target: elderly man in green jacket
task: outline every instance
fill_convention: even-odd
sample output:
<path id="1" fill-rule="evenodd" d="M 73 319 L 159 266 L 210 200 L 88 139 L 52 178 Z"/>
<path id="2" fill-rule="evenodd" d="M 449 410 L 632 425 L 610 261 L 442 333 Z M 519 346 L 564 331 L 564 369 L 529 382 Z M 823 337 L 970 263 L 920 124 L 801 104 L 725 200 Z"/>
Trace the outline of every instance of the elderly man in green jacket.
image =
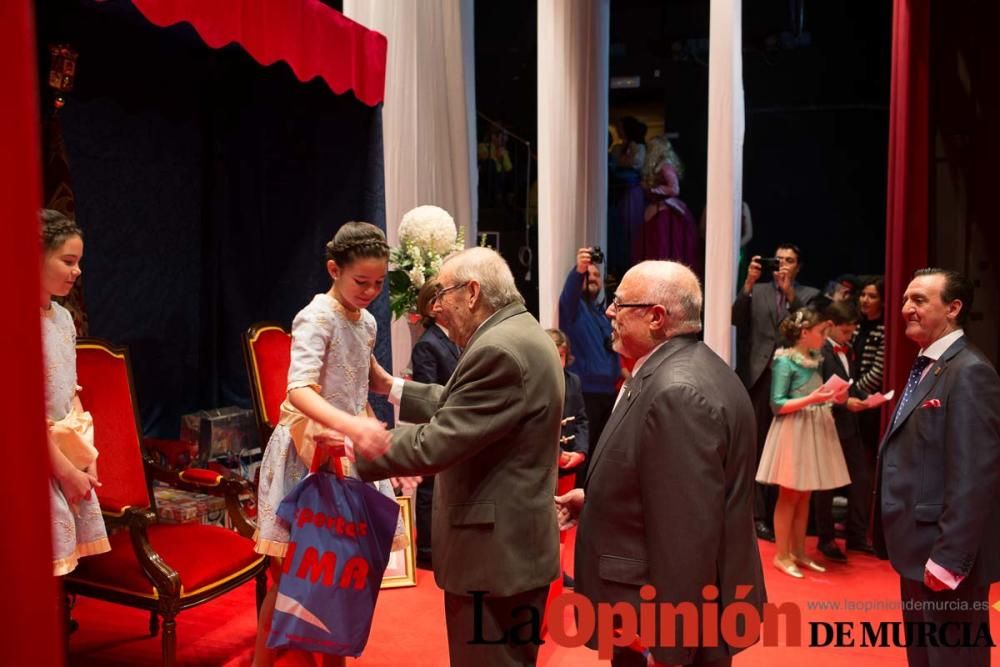
<path id="1" fill-rule="evenodd" d="M 537 321 L 527 312 L 506 262 L 488 248 L 471 248 L 449 257 L 442 266 L 432 312 L 463 352 L 451 379 L 445 387 L 392 378 L 373 363 L 371 391 L 388 395 L 400 408 L 400 419 L 413 423 L 394 429 L 390 451 L 373 461 L 357 456 L 356 467 L 361 479 L 370 480 L 402 475 L 436 474 L 433 509 L 432 552 L 436 583 L 445 590 L 445 607 L 451 665 L 535 665 L 539 640 L 539 627 L 550 583 L 560 575 L 558 527 L 552 496 L 555 486 L 565 382 L 556 349 Z"/>

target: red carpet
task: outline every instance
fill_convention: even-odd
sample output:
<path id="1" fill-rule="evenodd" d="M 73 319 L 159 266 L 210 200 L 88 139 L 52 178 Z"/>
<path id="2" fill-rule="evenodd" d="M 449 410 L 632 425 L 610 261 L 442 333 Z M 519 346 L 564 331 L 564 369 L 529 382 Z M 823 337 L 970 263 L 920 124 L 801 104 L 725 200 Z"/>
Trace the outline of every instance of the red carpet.
<path id="1" fill-rule="evenodd" d="M 847 601 L 898 604 L 898 579 L 887 563 L 869 557 L 851 554 L 849 565 L 831 565 L 826 574 L 807 574 L 805 580 L 795 580 L 775 570 L 770 564 L 774 545 L 760 542 L 769 599 L 774 603 L 794 601 L 802 607 L 803 643 L 808 643 L 808 621 L 898 621 L 898 610 L 819 610 L 814 607 Z M 381 592 L 371 638 L 364 656 L 351 664 L 369 667 L 434 667 L 448 665 L 442 596 L 429 571 L 418 570 L 418 586 Z M 250 664 L 255 631 L 254 588 L 251 583 L 209 604 L 182 613 L 178 619 L 178 660 L 184 665 L 237 667 Z M 70 665 L 158 665 L 160 654 L 160 639 L 145 636 L 149 615 L 115 605 L 80 597 L 73 616 L 81 625 L 70 641 Z M 734 664 L 743 667 L 799 666 L 820 667 L 850 665 L 854 667 L 889 667 L 906 665 L 904 649 L 860 647 L 859 628 L 854 632 L 858 646 L 841 648 L 787 647 L 782 636 L 779 647 L 756 645 L 738 656 Z M 584 667 L 601 664 L 593 651 L 584 648 L 568 649 L 549 641 L 541 647 L 539 664 L 548 667 Z M 994 635 L 1000 634 L 1000 612 L 990 611 Z M 993 586 L 991 603 L 1000 600 L 1000 586 Z M 1000 649 L 993 649 L 994 664 L 1000 664 Z"/>

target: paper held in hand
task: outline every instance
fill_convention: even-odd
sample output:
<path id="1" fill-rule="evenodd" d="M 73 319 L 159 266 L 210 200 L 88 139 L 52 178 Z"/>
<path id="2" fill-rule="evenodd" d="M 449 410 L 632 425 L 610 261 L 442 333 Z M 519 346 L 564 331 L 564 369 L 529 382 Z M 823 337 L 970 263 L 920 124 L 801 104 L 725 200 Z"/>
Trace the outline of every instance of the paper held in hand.
<path id="1" fill-rule="evenodd" d="M 873 408 L 878 407 L 894 398 L 894 390 L 891 390 L 885 394 L 879 393 L 870 394 L 862 403 L 866 408 Z"/>
<path id="2" fill-rule="evenodd" d="M 836 395 L 854 383 L 853 379 L 846 381 L 837 374 L 833 374 L 819 389 L 832 392 Z"/>

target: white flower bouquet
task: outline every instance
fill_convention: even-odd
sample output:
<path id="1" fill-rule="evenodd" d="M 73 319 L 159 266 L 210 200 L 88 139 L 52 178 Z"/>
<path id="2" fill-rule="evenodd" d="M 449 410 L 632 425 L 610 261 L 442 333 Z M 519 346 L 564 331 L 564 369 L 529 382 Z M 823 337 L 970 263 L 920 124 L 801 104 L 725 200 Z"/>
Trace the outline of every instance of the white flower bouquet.
<path id="1" fill-rule="evenodd" d="M 392 249 L 390 255 L 391 270 L 388 275 L 391 311 L 396 319 L 406 315 L 415 321 L 421 316 L 416 311 L 416 300 L 421 286 L 439 272 L 444 257 L 464 247 L 463 231 L 457 229 L 453 219 L 448 212 L 436 206 L 424 205 L 412 209 L 403 216 L 399 229 L 400 246 Z"/>

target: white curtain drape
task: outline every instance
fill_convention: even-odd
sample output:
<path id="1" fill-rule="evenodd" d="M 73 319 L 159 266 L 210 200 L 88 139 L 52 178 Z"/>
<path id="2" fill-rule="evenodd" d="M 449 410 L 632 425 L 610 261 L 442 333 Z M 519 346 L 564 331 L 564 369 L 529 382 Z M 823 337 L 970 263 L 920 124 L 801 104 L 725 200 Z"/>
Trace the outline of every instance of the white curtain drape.
<path id="1" fill-rule="evenodd" d="M 574 263 L 576 248 L 593 245 L 606 246 L 609 31 L 609 0 L 538 0 L 538 82 L 538 191 L 539 319 L 544 327 L 557 325 L 558 298 L 567 273 Z"/>
<path id="2" fill-rule="evenodd" d="M 390 245 L 397 245 L 399 221 L 404 213 L 419 205 L 432 204 L 447 210 L 464 230 L 467 243 L 475 238 L 477 225 L 474 54 L 473 0 L 344 0 L 344 15 L 388 37 L 388 52 L 383 122 L 387 229 Z M 392 327 L 394 372 L 400 373 L 408 366 L 412 344 L 410 330 L 404 320 L 398 320 Z"/>
<path id="3" fill-rule="evenodd" d="M 742 172 L 744 125 L 744 101 L 742 79 L 741 29 L 741 0 L 712 0 L 710 12 L 708 154 L 706 233 L 705 327 L 704 341 L 727 362 L 734 363 L 731 314 L 738 259 L 742 205 Z"/>

